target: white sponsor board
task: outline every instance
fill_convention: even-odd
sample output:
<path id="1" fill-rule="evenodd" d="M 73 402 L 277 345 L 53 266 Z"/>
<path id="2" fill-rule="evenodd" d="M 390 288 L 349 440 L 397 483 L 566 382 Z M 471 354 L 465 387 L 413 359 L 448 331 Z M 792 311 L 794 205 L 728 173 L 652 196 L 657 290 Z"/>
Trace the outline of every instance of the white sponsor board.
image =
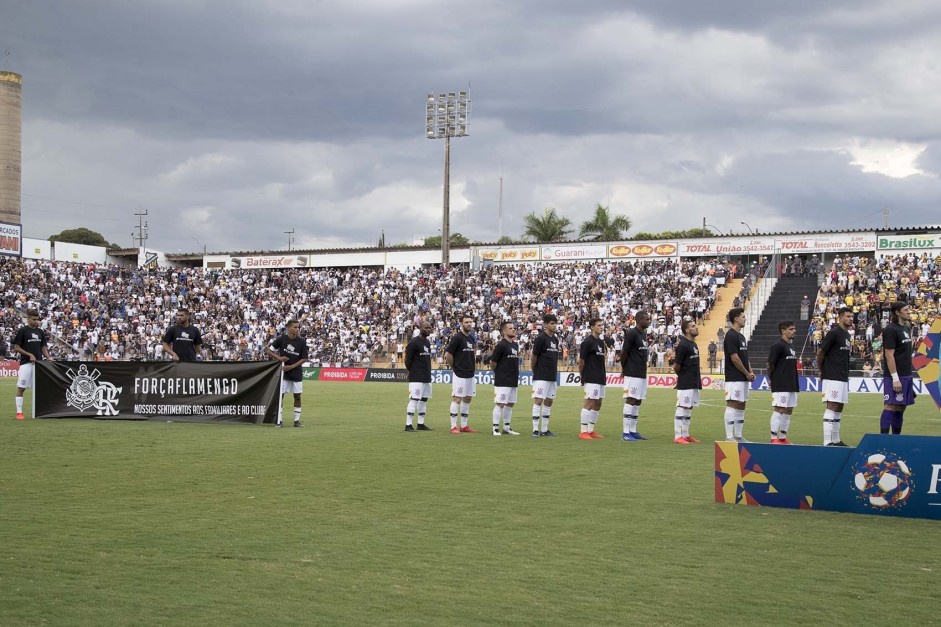
<path id="1" fill-rule="evenodd" d="M 479 258 L 483 261 L 517 263 L 522 263 L 539 261 L 540 257 L 540 250 L 538 246 L 531 246 L 527 247 L 514 247 L 484 248 L 478 249 Z"/>
<path id="2" fill-rule="evenodd" d="M 874 232 L 866 232 L 868 233 L 795 236 L 778 239 L 776 246 L 779 251 L 784 254 L 826 253 L 837 252 L 866 252 L 873 253 L 876 249 L 876 236 Z"/>
<path id="3" fill-rule="evenodd" d="M 304 254 L 286 253 L 282 255 L 256 256 L 231 257 L 229 263 L 229 267 L 235 269 L 259 269 L 282 268 L 293 268 L 308 267 L 309 263 L 309 255 Z"/>
<path id="4" fill-rule="evenodd" d="M 628 258 L 633 259 L 637 258 L 641 259 L 646 258 L 673 258 L 677 256 L 678 252 L 678 246 L 676 242 L 658 242 L 628 242 L 621 244 L 613 244 L 608 246 L 608 256 L 612 258 Z"/>
<path id="5" fill-rule="evenodd" d="M 681 257 L 694 256 L 700 256 L 715 257 L 729 255 L 773 254 L 775 247 L 775 240 L 771 238 L 742 237 L 738 238 L 722 238 L 687 240 L 679 243 L 679 253 Z"/>
<path id="6" fill-rule="evenodd" d="M 606 257 L 608 250 L 606 245 L 563 245 L 555 246 L 549 245 L 541 247 L 541 256 L 543 261 L 559 261 L 585 259 L 602 259 Z"/>
<path id="7" fill-rule="evenodd" d="M 879 252 L 884 253 L 918 251 L 929 251 L 941 249 L 941 233 L 930 233 L 928 234 L 904 235 L 880 235 L 877 237 L 876 248 Z"/>

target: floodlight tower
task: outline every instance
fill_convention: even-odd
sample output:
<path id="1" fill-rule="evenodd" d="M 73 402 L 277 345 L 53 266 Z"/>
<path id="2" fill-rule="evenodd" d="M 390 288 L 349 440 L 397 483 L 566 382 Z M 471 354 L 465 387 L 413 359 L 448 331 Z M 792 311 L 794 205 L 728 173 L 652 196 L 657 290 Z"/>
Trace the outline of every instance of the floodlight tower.
<path id="1" fill-rule="evenodd" d="M 452 137 L 464 137 L 468 135 L 467 129 L 469 121 L 470 103 L 468 91 L 442 93 L 428 93 L 426 105 L 426 139 L 445 139 L 443 209 L 441 246 L 442 254 L 441 262 L 444 269 L 449 266 L 450 235 L 449 214 L 450 170 L 450 142 Z"/>

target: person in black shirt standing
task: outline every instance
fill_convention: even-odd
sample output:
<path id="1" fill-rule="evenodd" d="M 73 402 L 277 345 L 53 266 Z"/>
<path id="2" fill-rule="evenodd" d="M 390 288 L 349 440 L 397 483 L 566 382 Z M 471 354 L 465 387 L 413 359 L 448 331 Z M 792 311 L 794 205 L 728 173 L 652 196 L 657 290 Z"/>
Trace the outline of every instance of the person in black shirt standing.
<path id="1" fill-rule="evenodd" d="M 910 306 L 906 302 L 898 301 L 890 305 L 890 323 L 882 330 L 883 348 L 883 370 L 884 408 L 880 420 L 880 433 L 889 434 L 901 434 L 905 408 L 915 403 L 915 394 L 913 384 L 912 359 L 912 342 L 910 330 L 911 316 Z"/>
<path id="2" fill-rule="evenodd" d="M 450 408 L 451 433 L 476 433 L 468 426 L 469 416 L 469 406 L 476 393 L 475 366 L 475 341 L 471 333 L 474 326 L 474 320 L 469 314 L 462 315 L 460 328 L 453 334 L 445 350 L 445 359 L 448 366 L 452 368 L 452 400 Z M 461 426 L 457 427 L 458 411 L 460 411 Z"/>
<path id="3" fill-rule="evenodd" d="M 501 324 L 500 330 L 502 337 L 495 347 L 490 357 L 490 364 L 494 374 L 495 406 L 493 412 L 493 436 L 501 436 L 501 418 L 502 420 L 502 434 L 511 435 L 520 435 L 511 429 L 512 408 L 517 401 L 519 378 L 519 345 L 516 339 L 516 331 L 513 322 L 506 321 Z"/>
<path id="4" fill-rule="evenodd" d="M 276 338 L 267 349 L 268 355 L 282 362 L 282 371 L 281 394 L 292 393 L 294 400 L 293 409 L 294 427 L 304 427 L 300 420 L 302 408 L 303 372 L 302 367 L 308 358 L 308 348 L 306 339 L 299 336 L 299 321 L 291 319 L 286 323 L 285 333 Z M 281 417 L 282 413 L 279 409 L 276 427 L 280 428 L 282 424 Z"/>
<path id="5" fill-rule="evenodd" d="M 624 393 L 623 426 L 622 441 L 629 441 L 646 440 L 646 438 L 637 432 L 637 425 L 640 406 L 646 397 L 647 387 L 647 377 L 648 345 L 646 331 L 650 324 L 650 315 L 645 311 L 638 311 L 635 316 L 635 327 L 625 330 L 620 358 L 624 380 Z"/>
<path id="6" fill-rule="evenodd" d="M 698 439 L 693 438 L 690 434 L 691 415 L 693 407 L 699 406 L 702 384 L 699 349 L 694 339 L 700 334 L 695 319 L 682 320 L 681 327 L 682 336 L 676 348 L 673 369 L 677 376 L 676 388 L 677 392 L 677 399 L 674 423 L 675 434 L 674 443 L 679 444 L 688 444 L 699 443 Z"/>
<path id="7" fill-rule="evenodd" d="M 13 343 L 13 351 L 20 356 L 20 364 L 18 369 L 17 388 L 15 399 L 16 415 L 16 420 L 25 420 L 23 408 L 25 388 L 33 388 L 35 376 L 35 364 L 44 359 L 54 362 L 47 348 L 48 340 L 46 333 L 39 328 L 40 318 L 38 310 L 30 309 L 27 313 L 27 325 L 22 327 L 17 331 Z"/>
<path id="8" fill-rule="evenodd" d="M 747 442 L 743 436 L 743 429 L 746 403 L 749 395 L 750 384 L 756 377 L 750 366 L 747 351 L 747 342 L 741 331 L 745 325 L 744 309 L 736 307 L 729 311 L 728 316 L 731 327 L 725 335 L 723 342 L 725 374 L 725 397 L 726 401 L 725 420 L 727 441 Z"/>
<path id="9" fill-rule="evenodd" d="M 581 427 L 579 438 L 584 439 L 604 439 L 601 435 L 594 431 L 605 394 L 606 375 L 605 366 L 605 345 L 601 337 L 604 322 L 598 318 L 593 318 L 589 321 L 590 333 L 581 343 L 579 352 L 578 365 L 581 381 L 584 391 L 585 398 L 581 415 Z"/>
<path id="10" fill-rule="evenodd" d="M 418 324 L 419 333 L 410 340 L 405 350 L 404 362 L 408 373 L 409 402 L 407 408 L 405 432 L 422 431 L 428 431 L 433 430 L 425 424 L 427 402 L 432 395 L 431 376 L 431 346 L 429 338 L 432 331 L 432 326 L 430 321 L 423 319 Z M 413 425 L 413 420 L 417 412 L 417 430 Z"/>
<path id="11" fill-rule="evenodd" d="M 773 412 L 770 420 L 771 444 L 791 444 L 787 437 L 792 412 L 797 403 L 799 384 L 797 365 L 798 358 L 792 344 L 796 331 L 796 324 L 791 321 L 783 321 L 778 324 L 781 338 L 769 349 L 768 368 L 772 398 Z"/>
<path id="12" fill-rule="evenodd" d="M 557 392 L 558 363 L 560 352 L 560 339 L 555 335 L 558 321 L 556 315 L 546 313 L 543 317 L 543 328 L 537 336 L 533 345 L 531 357 L 531 366 L 533 373 L 532 392 L 533 404 L 532 412 L 533 428 L 532 437 L 556 437 L 549 429 L 550 411 Z M 542 423 L 540 428 L 540 418 Z"/>
<path id="13" fill-rule="evenodd" d="M 190 324 L 190 311 L 185 308 L 180 308 L 177 312 L 177 324 L 170 326 L 163 338 L 162 344 L 164 352 L 169 355 L 174 362 L 195 362 L 202 345 L 201 334 L 197 327 Z"/>
<path id="14" fill-rule="evenodd" d="M 844 405 L 848 401 L 851 340 L 848 330 L 853 326 L 853 311 L 848 307 L 841 307 L 838 312 L 837 324 L 827 333 L 817 352 L 817 363 L 820 371 L 822 400 L 827 404 L 823 419 L 824 445 L 831 446 L 847 446 L 840 438 L 841 415 Z"/>

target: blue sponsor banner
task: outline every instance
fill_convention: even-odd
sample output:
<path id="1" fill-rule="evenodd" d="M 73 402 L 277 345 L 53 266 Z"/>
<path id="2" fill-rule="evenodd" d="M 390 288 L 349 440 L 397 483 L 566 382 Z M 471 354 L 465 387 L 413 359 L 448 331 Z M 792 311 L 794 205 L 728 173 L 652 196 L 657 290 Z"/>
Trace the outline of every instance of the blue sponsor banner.
<path id="1" fill-rule="evenodd" d="M 941 437 L 867 434 L 856 448 L 725 442 L 715 443 L 715 500 L 720 503 L 795 508 L 941 520 Z"/>
<path id="2" fill-rule="evenodd" d="M 865 377 L 850 377 L 849 382 L 849 393 L 870 393 L 883 394 L 884 386 L 884 380 L 881 376 L 877 378 Z M 801 392 L 820 392 L 820 379 L 816 377 L 799 376 L 799 387 Z M 758 375 L 751 385 L 751 389 L 756 390 L 770 391 L 770 379 L 765 375 Z M 925 395 L 930 394 L 924 381 L 916 377 L 913 381 L 913 389 L 917 395 Z"/>
<path id="3" fill-rule="evenodd" d="M 452 370 L 436 369 L 432 371 L 432 384 L 449 384 L 452 382 L 453 374 Z M 492 370 L 477 370 L 474 377 L 478 385 L 493 385 L 494 379 L 494 374 Z M 519 371 L 519 386 L 532 386 L 532 371 Z"/>

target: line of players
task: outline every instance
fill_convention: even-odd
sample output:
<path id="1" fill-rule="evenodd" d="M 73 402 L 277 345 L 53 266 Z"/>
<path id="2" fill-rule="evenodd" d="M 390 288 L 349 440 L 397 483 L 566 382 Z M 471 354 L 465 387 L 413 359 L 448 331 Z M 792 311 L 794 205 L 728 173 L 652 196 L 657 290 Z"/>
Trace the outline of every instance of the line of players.
<path id="1" fill-rule="evenodd" d="M 908 303 L 896 302 L 891 305 L 891 318 L 883 333 L 884 410 L 880 420 L 880 433 L 901 433 L 905 408 L 915 402 L 912 371 L 911 313 Z M 853 310 L 844 307 L 816 354 L 821 376 L 821 395 L 826 407 L 823 417 L 823 444 L 827 446 L 847 446 L 840 437 L 841 414 L 848 399 L 851 339 L 848 331 L 853 325 Z M 731 327 L 724 337 L 726 407 L 724 417 L 726 441 L 747 442 L 743 436 L 745 412 L 750 387 L 756 376 L 749 363 L 744 310 L 737 307 L 727 312 Z M 787 436 L 799 389 L 797 355 L 792 343 L 797 331 L 794 321 L 784 321 L 779 324 L 780 339 L 769 349 L 768 368 L 773 410 L 770 420 L 771 444 L 791 444 Z M 648 347 L 645 334 L 652 318 L 642 310 L 635 315 L 635 325 L 625 330 L 620 358 L 624 380 L 622 441 L 647 440 L 637 431 L 640 409 L 647 392 Z M 555 437 L 549 426 L 551 408 L 557 392 L 557 368 L 560 346 L 556 333 L 558 317 L 548 314 L 534 343 L 530 365 L 532 370 L 532 437 Z M 673 368 L 677 376 L 673 443 L 686 445 L 700 442 L 689 433 L 693 408 L 700 405 L 701 378 L 699 349 L 694 339 L 700 334 L 695 320 L 683 320 Z M 477 432 L 469 426 L 469 406 L 476 393 L 473 317 L 466 314 L 445 349 L 446 364 L 453 370 L 450 412 L 451 434 Z M 589 321 L 590 334 L 581 342 L 577 364 L 584 393 L 579 439 L 602 439 L 596 428 L 606 389 L 605 346 L 602 337 L 603 321 L 595 317 Z M 493 436 L 519 435 L 511 426 L 512 410 L 518 400 L 519 352 L 514 323 L 507 321 L 500 326 L 501 337 L 489 359 L 494 376 Z M 406 349 L 405 364 L 408 371 L 409 393 L 405 431 L 431 431 L 425 423 L 427 402 L 431 395 L 431 321 L 424 319 Z"/>

